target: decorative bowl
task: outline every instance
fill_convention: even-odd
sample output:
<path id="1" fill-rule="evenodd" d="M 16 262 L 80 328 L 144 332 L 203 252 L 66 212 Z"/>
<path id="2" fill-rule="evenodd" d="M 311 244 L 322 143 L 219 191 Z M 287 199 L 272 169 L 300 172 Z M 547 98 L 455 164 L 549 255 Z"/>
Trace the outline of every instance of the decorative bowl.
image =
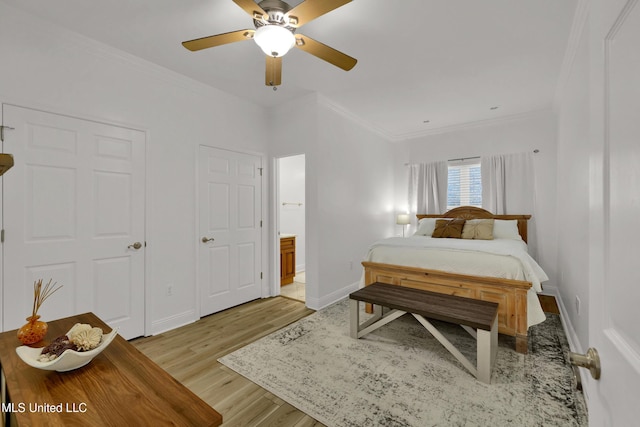
<path id="1" fill-rule="evenodd" d="M 44 362 L 39 361 L 38 358 L 42 352 L 42 348 L 34 348 L 27 346 L 20 346 L 16 348 L 16 352 L 21 359 L 27 364 L 31 366 L 39 369 L 63 372 L 74 370 L 84 366 L 89 363 L 92 359 L 103 351 L 117 335 L 119 328 L 115 328 L 109 333 L 103 335 L 99 346 L 92 350 L 79 352 L 69 349 L 65 351 L 58 357 L 52 361 Z"/>

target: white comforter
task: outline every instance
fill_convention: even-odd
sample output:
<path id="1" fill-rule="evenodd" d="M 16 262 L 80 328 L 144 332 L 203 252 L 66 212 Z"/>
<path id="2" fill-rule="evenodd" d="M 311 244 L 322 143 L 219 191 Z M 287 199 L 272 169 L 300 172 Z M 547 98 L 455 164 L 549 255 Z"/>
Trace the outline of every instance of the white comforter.
<path id="1" fill-rule="evenodd" d="M 536 293 L 541 291 L 541 282 L 548 280 L 547 275 L 532 257 L 528 254 L 526 242 L 508 239 L 480 240 L 431 238 L 424 236 L 413 236 L 408 238 L 391 238 L 375 242 L 370 249 L 364 261 L 418 267 L 455 273 L 529 281 L 533 284 L 528 293 L 528 327 L 546 320 L 541 308 Z"/>

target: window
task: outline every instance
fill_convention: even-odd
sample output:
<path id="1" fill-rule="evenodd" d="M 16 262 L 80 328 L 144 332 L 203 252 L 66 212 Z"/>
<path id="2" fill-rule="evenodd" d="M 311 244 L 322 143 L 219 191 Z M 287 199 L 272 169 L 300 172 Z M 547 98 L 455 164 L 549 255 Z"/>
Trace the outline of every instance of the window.
<path id="1" fill-rule="evenodd" d="M 471 160 L 462 160 L 450 161 L 448 165 L 447 210 L 460 206 L 472 206 L 481 207 L 482 201 L 481 165 L 478 158 Z"/>

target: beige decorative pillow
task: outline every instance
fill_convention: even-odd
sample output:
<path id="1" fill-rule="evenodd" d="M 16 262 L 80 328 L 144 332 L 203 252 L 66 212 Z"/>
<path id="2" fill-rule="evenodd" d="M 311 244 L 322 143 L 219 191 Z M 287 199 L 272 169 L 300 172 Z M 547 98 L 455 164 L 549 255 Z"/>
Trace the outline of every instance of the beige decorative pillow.
<path id="1" fill-rule="evenodd" d="M 465 219 L 453 219 L 449 220 L 445 219 L 437 219 L 434 231 L 432 235 L 433 238 L 461 238 L 462 232 L 463 227 L 465 223 Z"/>
<path id="2" fill-rule="evenodd" d="M 465 239 L 493 240 L 494 219 L 475 219 L 471 220 L 467 220 L 464 225 L 462 232 L 462 238 Z"/>

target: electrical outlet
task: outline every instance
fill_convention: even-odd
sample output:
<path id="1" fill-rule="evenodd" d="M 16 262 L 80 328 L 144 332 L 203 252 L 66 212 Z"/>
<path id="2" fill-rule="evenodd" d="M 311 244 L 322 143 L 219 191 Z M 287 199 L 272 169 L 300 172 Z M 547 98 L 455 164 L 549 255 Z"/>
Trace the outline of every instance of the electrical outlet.
<path id="1" fill-rule="evenodd" d="M 576 314 L 579 315 L 580 315 L 581 302 L 579 297 L 576 294 L 575 298 L 575 302 Z"/>
<path id="2" fill-rule="evenodd" d="M 166 295 L 168 296 L 172 296 L 173 294 L 173 286 L 172 284 L 168 284 L 166 288 Z"/>

